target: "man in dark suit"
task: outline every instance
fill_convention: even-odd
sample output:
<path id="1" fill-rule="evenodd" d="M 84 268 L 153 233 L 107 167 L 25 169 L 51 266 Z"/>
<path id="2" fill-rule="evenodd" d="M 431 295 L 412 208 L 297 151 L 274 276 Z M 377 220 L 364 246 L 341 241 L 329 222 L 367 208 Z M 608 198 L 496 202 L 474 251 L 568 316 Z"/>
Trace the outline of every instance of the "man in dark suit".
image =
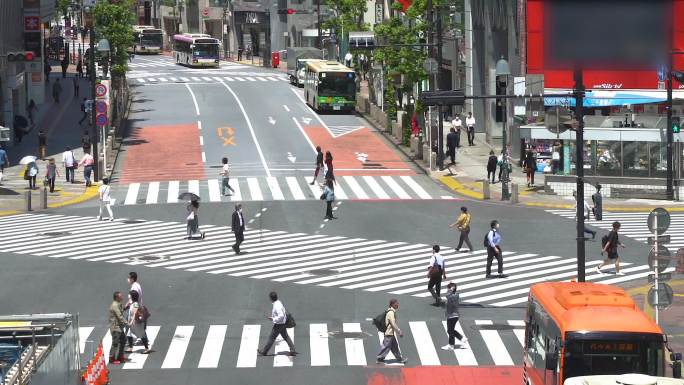
<path id="1" fill-rule="evenodd" d="M 452 127 L 446 137 L 447 150 L 447 154 L 450 158 L 450 165 L 454 165 L 455 161 L 456 149 L 458 141 L 457 135 L 455 129 Z"/>
<path id="2" fill-rule="evenodd" d="M 235 207 L 235 211 L 232 215 L 232 221 L 231 228 L 235 236 L 235 243 L 232 247 L 236 254 L 240 255 L 240 245 L 244 240 L 244 235 L 245 223 L 244 218 L 242 212 L 242 205 L 238 203 Z"/>

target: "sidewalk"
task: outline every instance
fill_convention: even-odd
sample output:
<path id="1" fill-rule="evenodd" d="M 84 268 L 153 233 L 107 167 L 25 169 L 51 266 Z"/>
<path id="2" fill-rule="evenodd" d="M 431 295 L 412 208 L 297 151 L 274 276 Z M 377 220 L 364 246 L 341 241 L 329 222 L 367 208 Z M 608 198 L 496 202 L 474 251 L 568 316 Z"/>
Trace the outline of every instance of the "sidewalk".
<path id="1" fill-rule="evenodd" d="M 61 70 L 54 67 L 46 91 L 46 103 L 39 106 L 34 116 L 35 124 L 31 131 L 25 134 L 21 142 L 6 149 L 10 162 L 10 167 L 5 168 L 3 181 L 0 187 L 0 215 L 8 215 L 23 211 L 25 206 L 24 195 L 28 188 L 28 182 L 23 179 L 24 166 L 18 164 L 19 160 L 26 155 L 38 155 L 38 133 L 41 128 L 46 132 L 47 140 L 46 159 L 54 158 L 60 175 L 56 178 L 55 193 L 48 193 L 48 208 L 57 208 L 85 201 L 97 195 L 97 186 L 85 187 L 82 169 L 76 170 L 76 184 L 65 183 L 65 170 L 62 160 L 62 153 L 68 145 L 78 160 L 82 159 L 83 153 L 81 145 L 81 138 L 87 126 L 77 124 L 81 117 L 80 100 L 88 94 L 88 79 L 79 79 L 80 96 L 75 96 L 72 81 L 75 71 L 75 66 L 71 65 L 66 79 L 62 79 Z M 58 78 L 62 84 L 62 91 L 59 105 L 52 101 L 52 83 Z M 41 189 L 46 169 L 47 161 L 37 160 L 39 171 L 36 183 Z M 40 189 L 31 191 L 33 210 L 40 210 Z"/>

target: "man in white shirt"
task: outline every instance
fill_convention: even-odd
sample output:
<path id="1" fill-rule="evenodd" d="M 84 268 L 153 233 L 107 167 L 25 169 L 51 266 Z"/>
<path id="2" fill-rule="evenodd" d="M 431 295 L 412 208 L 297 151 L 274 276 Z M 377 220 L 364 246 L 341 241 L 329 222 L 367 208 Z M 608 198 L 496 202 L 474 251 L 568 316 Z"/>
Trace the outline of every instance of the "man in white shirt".
<path id="1" fill-rule="evenodd" d="M 103 207 L 105 207 L 109 214 L 109 221 L 114 221 L 113 213 L 111 207 L 111 200 L 112 202 L 111 193 L 111 187 L 109 184 L 109 178 L 103 178 L 103 184 L 98 188 L 99 198 L 99 209 L 98 220 L 102 220 L 102 215 Z"/>
<path id="2" fill-rule="evenodd" d="M 345 64 L 347 67 L 351 68 L 352 64 L 353 56 L 351 52 L 347 52 L 344 58 Z"/>
<path id="3" fill-rule="evenodd" d="M 139 303 L 142 307 L 144 305 L 143 298 L 143 293 L 142 288 L 138 281 L 138 276 L 136 272 L 130 272 L 128 276 L 127 280 L 130 285 L 130 290 L 135 290 L 139 295 Z M 127 304 L 130 304 L 130 300 L 129 303 Z"/>
<path id="4" fill-rule="evenodd" d="M 75 157 L 72 150 L 67 146 L 65 152 L 64 150 L 62 159 L 65 169 L 66 182 L 75 183 L 75 170 L 76 164 Z"/>
<path id="5" fill-rule="evenodd" d="M 428 276 L 429 280 L 428 285 L 428 290 L 435 300 L 434 306 L 441 306 L 441 298 L 440 294 L 442 279 L 446 279 L 445 261 L 439 252 L 440 252 L 440 245 L 433 245 L 433 255 L 431 256 L 430 263 L 428 267 Z"/>
<path id="6" fill-rule="evenodd" d="M 234 191 L 229 184 L 229 174 L 230 168 L 227 157 L 222 157 L 222 168 L 220 173 L 222 184 L 221 183 L 222 189 L 222 195 L 226 196 L 230 196 Z M 232 192 L 230 193 L 226 193 L 226 188 Z"/>
<path id="7" fill-rule="evenodd" d="M 472 112 L 468 112 L 468 116 L 466 118 L 466 124 L 468 140 L 469 146 L 474 146 L 475 128 L 475 123 L 476 125 L 475 119 L 472 114 Z"/>
<path id="8" fill-rule="evenodd" d="M 290 350 L 289 355 L 293 356 L 297 354 L 294 344 L 288 334 L 286 325 L 288 314 L 281 301 L 279 300 L 276 292 L 270 292 L 269 297 L 272 303 L 272 313 L 268 317 L 273 323 L 273 327 L 270 335 L 264 348 L 260 350 L 257 350 L 259 354 L 263 356 L 267 355 L 279 334 L 285 342 L 288 344 Z"/>
<path id="9" fill-rule="evenodd" d="M 462 127 L 462 122 L 459 116 L 457 114 L 452 121 L 451 123 L 456 133 L 456 147 L 460 147 L 460 138 Z"/>

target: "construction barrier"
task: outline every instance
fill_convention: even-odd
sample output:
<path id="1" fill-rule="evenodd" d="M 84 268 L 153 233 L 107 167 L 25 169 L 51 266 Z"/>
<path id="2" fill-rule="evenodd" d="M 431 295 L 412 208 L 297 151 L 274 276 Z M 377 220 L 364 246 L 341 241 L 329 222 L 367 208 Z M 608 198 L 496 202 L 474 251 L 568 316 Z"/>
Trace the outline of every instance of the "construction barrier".
<path id="1" fill-rule="evenodd" d="M 88 363 L 82 376 L 82 383 L 85 385 L 105 385 L 109 384 L 109 372 L 105 360 L 102 343 L 100 342 L 95 355 Z"/>

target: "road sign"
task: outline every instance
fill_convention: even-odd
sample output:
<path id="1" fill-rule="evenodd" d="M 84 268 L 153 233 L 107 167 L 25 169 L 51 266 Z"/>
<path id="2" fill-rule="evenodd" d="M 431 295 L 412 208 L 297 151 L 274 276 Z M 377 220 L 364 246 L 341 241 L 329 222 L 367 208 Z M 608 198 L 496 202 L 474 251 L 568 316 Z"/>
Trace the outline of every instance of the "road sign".
<path id="1" fill-rule="evenodd" d="M 661 81 L 665 81 L 666 77 L 666 74 L 667 70 L 665 65 L 659 65 L 657 69 L 658 80 Z"/>
<path id="2" fill-rule="evenodd" d="M 658 254 L 656 258 L 655 250 L 651 248 L 648 258 L 648 263 L 650 270 L 654 270 L 655 266 L 655 260 L 658 259 L 658 272 L 661 273 L 669 266 L 671 258 L 670 259 L 671 255 L 670 250 L 663 246 L 658 246 Z"/>
<path id="3" fill-rule="evenodd" d="M 661 282 L 670 280 L 671 278 L 671 273 L 664 273 L 660 274 L 660 272 L 658 278 Z M 654 283 L 655 281 L 655 276 L 652 272 L 648 277 L 648 282 L 650 283 Z"/>
<path id="4" fill-rule="evenodd" d="M 203 8 L 202 12 L 202 16 L 204 17 L 208 17 L 209 15 L 209 9 L 210 8 L 206 7 L 204 8 Z"/>
<path id="5" fill-rule="evenodd" d="M 96 117 L 96 124 L 99 126 L 105 126 L 108 124 L 108 120 L 107 115 L 103 114 L 98 114 Z"/>
<path id="6" fill-rule="evenodd" d="M 647 222 L 649 230 L 652 234 L 660 235 L 666 232 L 670 225 L 670 215 L 668 211 L 663 208 L 656 208 L 650 212 Z M 658 219 L 657 228 L 655 228 L 655 220 L 656 216 Z"/>
<path id="7" fill-rule="evenodd" d="M 658 243 L 670 243 L 671 239 L 670 235 L 660 235 L 662 236 L 657 236 L 657 239 Z M 650 245 L 654 245 L 656 240 L 656 236 L 649 236 L 647 239 L 647 243 Z"/>
<path id="8" fill-rule="evenodd" d="M 106 85 L 99 83 L 101 84 L 97 84 L 95 88 L 95 92 L 97 97 L 102 97 L 106 95 L 107 93 L 107 89 Z"/>
<path id="9" fill-rule="evenodd" d="M 460 106 L 464 105 L 465 100 L 465 96 L 463 90 L 451 90 L 449 91 L 425 91 L 421 93 L 420 98 L 424 105 L 430 106 L 437 105 L 456 105 Z"/>
<path id="10" fill-rule="evenodd" d="M 655 307 L 656 299 L 657 294 L 657 307 L 660 309 L 665 309 L 671 305 L 673 298 L 673 290 L 668 284 L 664 283 L 659 283 L 657 291 L 655 288 L 651 288 L 648 293 L 647 298 L 649 304 Z"/>
<path id="11" fill-rule="evenodd" d="M 96 102 L 96 112 L 99 114 L 105 114 L 107 111 L 107 103 L 104 101 L 100 100 Z"/>

